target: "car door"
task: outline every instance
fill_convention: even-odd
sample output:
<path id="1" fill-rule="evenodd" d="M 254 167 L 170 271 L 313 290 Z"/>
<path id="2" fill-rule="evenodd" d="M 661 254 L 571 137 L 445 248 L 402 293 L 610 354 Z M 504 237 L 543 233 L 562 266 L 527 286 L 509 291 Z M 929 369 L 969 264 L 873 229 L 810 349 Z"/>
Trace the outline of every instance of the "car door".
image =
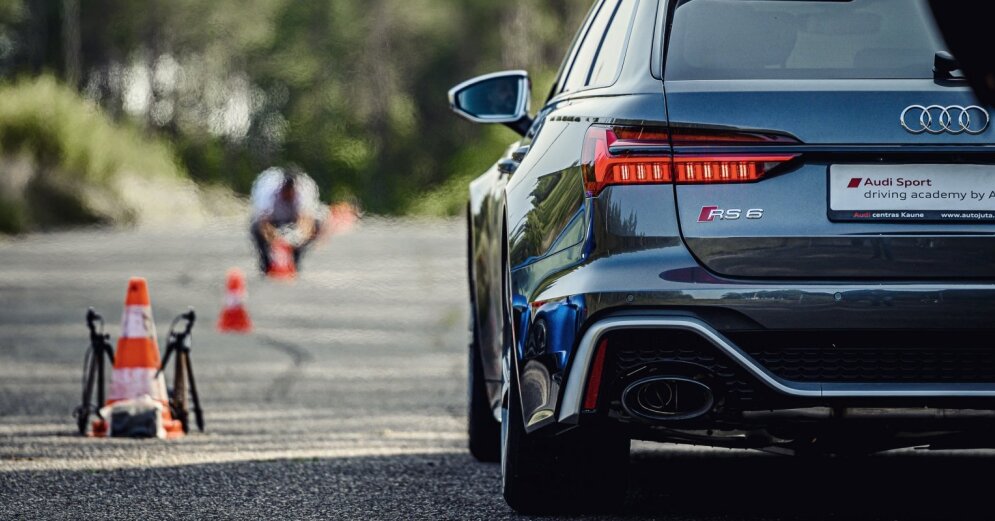
<path id="1" fill-rule="evenodd" d="M 531 127 L 522 139 L 511 144 L 500 159 L 485 173 L 471 183 L 469 209 L 471 274 L 476 303 L 476 313 L 485 377 L 488 383 L 488 393 L 496 409 L 500 404 L 502 375 L 501 359 L 503 350 L 503 302 L 504 292 L 502 287 L 506 243 L 509 232 L 506 225 L 507 187 L 515 178 L 524 176 L 528 170 L 518 169 L 522 162 L 530 161 L 532 145 L 538 137 L 544 135 L 548 116 L 558 103 L 555 99 L 563 93 L 566 80 L 581 46 L 603 4 L 619 0 L 597 0 L 593 5 L 584 23 L 576 35 L 565 58 L 544 106 L 537 114 Z"/>
<path id="2" fill-rule="evenodd" d="M 557 277 L 584 261 L 586 239 L 592 236 L 592 202 L 587 196 L 581 162 L 585 138 L 593 121 L 617 117 L 665 117 L 662 93 L 656 83 L 656 91 L 649 95 L 627 83 L 616 88 L 630 41 L 638 51 L 632 55 L 633 75 L 650 78 L 648 56 L 651 50 L 652 26 L 658 3 L 652 0 L 604 0 L 595 4 L 581 38 L 565 64 L 550 98 L 541 111 L 528 153 L 507 186 L 508 245 L 519 379 L 526 430 L 532 431 L 552 422 L 561 380 L 553 377 L 563 371 L 575 341 L 576 326 L 584 317 L 584 302 L 558 294 L 554 302 L 543 302 L 537 294 L 554 284 Z M 634 41 L 632 35 L 636 19 L 642 19 L 642 30 Z"/>

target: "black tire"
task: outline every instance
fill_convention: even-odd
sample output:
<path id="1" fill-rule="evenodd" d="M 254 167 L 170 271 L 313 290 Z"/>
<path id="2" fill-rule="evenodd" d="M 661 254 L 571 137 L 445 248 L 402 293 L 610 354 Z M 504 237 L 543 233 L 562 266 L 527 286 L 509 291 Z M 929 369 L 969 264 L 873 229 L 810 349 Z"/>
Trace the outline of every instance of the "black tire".
<path id="1" fill-rule="evenodd" d="M 500 461 L 500 423 L 494 418 L 488 397 L 483 368 L 474 320 L 471 318 L 471 335 L 472 340 L 469 347 L 468 362 L 468 442 L 470 452 L 478 461 L 494 463 Z"/>
<path id="2" fill-rule="evenodd" d="M 603 513 L 617 510 L 623 502 L 627 486 L 629 443 L 627 438 L 603 432 L 578 429 L 552 437 L 538 437 L 525 432 L 517 383 L 512 381 L 507 407 L 503 411 L 502 432 L 502 479 L 504 499 L 513 509 L 522 514 Z"/>
<path id="3" fill-rule="evenodd" d="M 468 359 L 468 378 L 467 382 L 468 406 L 467 416 L 468 420 L 468 448 L 472 456 L 479 461 L 492 463 L 500 461 L 500 424 L 494 416 L 487 390 L 487 383 L 485 379 L 476 316 L 476 302 L 475 279 L 473 272 L 474 259 L 472 243 L 472 221 L 469 205 L 467 211 L 467 249 L 469 301 L 470 307 Z"/>

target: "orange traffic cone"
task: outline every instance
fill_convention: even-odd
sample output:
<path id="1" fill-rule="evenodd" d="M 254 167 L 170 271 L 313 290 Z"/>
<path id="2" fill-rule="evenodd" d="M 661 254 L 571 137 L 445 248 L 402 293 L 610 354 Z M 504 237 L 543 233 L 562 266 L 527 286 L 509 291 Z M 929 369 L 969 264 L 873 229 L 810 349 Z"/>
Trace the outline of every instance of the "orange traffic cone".
<path id="1" fill-rule="evenodd" d="M 358 211 L 356 207 L 346 202 L 340 202 L 332 205 L 329 209 L 327 222 L 331 223 L 328 227 L 330 234 L 343 234 L 352 230 L 358 220 Z"/>
<path id="2" fill-rule="evenodd" d="M 270 267 L 267 274 L 270 278 L 285 279 L 292 279 L 296 277 L 296 266 L 294 260 L 292 246 L 284 239 L 277 237 L 271 242 L 270 249 Z"/>
<path id="3" fill-rule="evenodd" d="M 94 420 L 93 430 L 94 436 L 108 436 L 110 429 L 108 421 L 114 405 L 136 404 L 140 406 L 150 403 L 159 409 L 161 404 L 161 428 L 154 433 L 157 437 L 178 437 L 184 434 L 181 421 L 172 419 L 164 378 L 161 373 L 157 374 L 160 367 L 160 357 L 146 280 L 136 277 L 129 280 L 120 334 L 115 355 L 110 387 L 106 406 L 102 411 L 103 419 Z"/>
<path id="4" fill-rule="evenodd" d="M 325 219 L 319 230 L 319 244 L 329 240 L 332 235 L 344 235 L 350 232 L 354 228 L 358 221 L 360 212 L 357 207 L 347 202 L 341 202 L 330 205 L 325 215 Z"/>
<path id="5" fill-rule="evenodd" d="M 251 331 L 252 324 L 247 311 L 244 306 L 244 301 L 246 294 L 246 285 L 244 273 L 239 268 L 231 268 L 227 274 L 226 292 L 224 302 L 224 307 L 218 319 L 217 328 L 220 332 L 233 332 L 246 333 Z"/>

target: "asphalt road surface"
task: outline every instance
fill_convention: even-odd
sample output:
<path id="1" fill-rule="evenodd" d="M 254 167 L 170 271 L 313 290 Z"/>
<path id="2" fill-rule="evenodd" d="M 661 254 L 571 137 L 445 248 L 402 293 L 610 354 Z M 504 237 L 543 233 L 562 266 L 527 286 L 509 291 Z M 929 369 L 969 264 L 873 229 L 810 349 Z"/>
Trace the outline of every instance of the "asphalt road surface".
<path id="1" fill-rule="evenodd" d="M 493 519 L 515 517 L 500 497 L 498 465 L 476 463 L 465 451 L 465 293 L 462 222 L 366 220 L 352 234 L 335 237 L 305 259 L 303 276 L 294 284 L 259 279 L 245 231 L 235 222 L 199 230 L 79 231 L 37 235 L 0 243 L 0 517 L 81 519 L 238 518 L 267 519 Z M 863 460 L 801 460 L 751 452 L 635 444 L 626 509 L 614 518 L 695 520 L 840 519 L 992 519 L 990 483 L 995 461 L 989 453 L 951 454 L 905 451 Z M 81 365 L 87 338 L 83 317 L 88 305 L 104 313 L 116 338 L 126 281 L 133 274 L 148 278 L 160 342 L 171 318 L 193 305 L 199 314 L 192 355 L 207 420 L 207 431 L 173 441 L 80 438 L 69 413 L 79 400 Z M 246 336 L 216 334 L 213 326 L 221 305 L 225 270 L 238 265 L 250 274 L 248 305 L 257 330 Z"/>

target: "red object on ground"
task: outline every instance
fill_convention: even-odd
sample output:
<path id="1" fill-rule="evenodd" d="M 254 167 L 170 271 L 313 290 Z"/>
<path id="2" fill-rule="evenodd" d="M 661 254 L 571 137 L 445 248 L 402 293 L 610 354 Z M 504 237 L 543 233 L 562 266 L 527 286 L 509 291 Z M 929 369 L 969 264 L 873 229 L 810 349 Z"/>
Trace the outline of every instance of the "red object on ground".
<path id="1" fill-rule="evenodd" d="M 218 320 L 217 327 L 219 332 L 247 333 L 252 330 L 252 323 L 244 304 L 247 291 L 244 273 L 238 268 L 232 268 L 228 270 L 225 296 L 222 310 Z"/>
<path id="2" fill-rule="evenodd" d="M 343 234 L 352 230 L 358 220 L 358 211 L 355 207 L 348 203 L 334 203 L 329 209 L 328 215 L 330 223 L 328 227 L 329 234 Z"/>
<path id="3" fill-rule="evenodd" d="M 271 278 L 282 279 L 292 279 L 296 277 L 296 267 L 293 255 L 293 248 L 288 242 L 278 236 L 270 243 L 270 267 L 267 276 Z"/>

